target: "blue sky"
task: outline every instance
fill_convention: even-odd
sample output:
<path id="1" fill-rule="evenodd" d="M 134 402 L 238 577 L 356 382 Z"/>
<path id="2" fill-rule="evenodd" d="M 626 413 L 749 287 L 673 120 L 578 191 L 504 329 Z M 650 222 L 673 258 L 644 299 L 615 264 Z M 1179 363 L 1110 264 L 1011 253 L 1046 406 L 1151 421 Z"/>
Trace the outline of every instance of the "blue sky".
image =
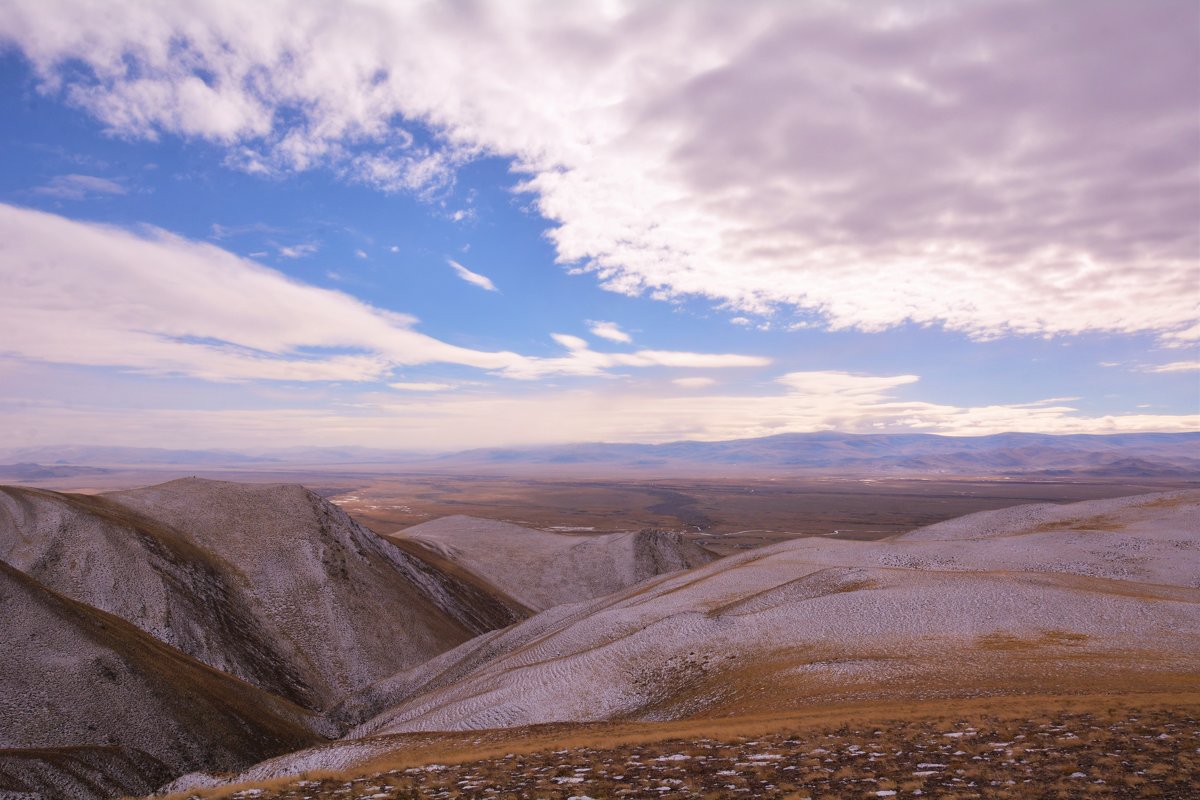
<path id="1" fill-rule="evenodd" d="M 236 5 L 113 3 L 105 12 L 67 1 L 10 4 L 0 13 L 1 259 L 1 446 L 78 443 L 265 448 L 304 444 L 352 444 L 435 449 L 558 441 L 712 439 L 806 430 L 937 432 L 1191 430 L 1200 423 L 1196 57 L 1192 4 L 1112 5 L 1085 19 L 1069 8 L 982 3 L 952 11 L 934 6 L 747 4 L 743 12 L 709 6 L 490 4 L 459 8 L 264 3 L 250 26 Z M 1011 15 L 1024 13 L 1027 31 L 1065 30 L 1057 41 L 1013 32 Z M 1129 52 L 1150 63 L 1131 69 Z"/>

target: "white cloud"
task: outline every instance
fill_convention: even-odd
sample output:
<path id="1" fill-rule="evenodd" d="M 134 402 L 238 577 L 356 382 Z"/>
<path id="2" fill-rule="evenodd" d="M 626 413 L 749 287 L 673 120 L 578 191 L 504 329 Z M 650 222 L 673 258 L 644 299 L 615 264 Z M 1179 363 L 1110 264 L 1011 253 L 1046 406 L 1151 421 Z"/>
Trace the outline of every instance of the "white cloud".
<path id="1" fill-rule="evenodd" d="M 429 392 L 437 392 L 447 390 L 454 388 L 453 384 L 430 382 L 393 382 L 388 384 L 392 388 L 404 391 Z"/>
<path id="2" fill-rule="evenodd" d="M 555 333 L 550 336 L 558 343 L 569 350 L 575 351 L 588 349 L 588 344 L 584 339 L 572 335 Z"/>
<path id="3" fill-rule="evenodd" d="M 913 375 L 903 375 L 883 377 L 860 375 L 838 371 L 806 371 L 787 373 L 776 380 L 798 394 L 876 399 L 885 396 L 887 392 L 900 386 L 917 382 L 920 377 Z"/>
<path id="4" fill-rule="evenodd" d="M 414 318 L 371 306 L 341 292 L 303 284 L 211 244 L 187 240 L 150 227 L 139 235 L 112 227 L 73 221 L 54 215 L 0 203 L 0 355 L 53 363 L 118 367 L 146 373 L 186 375 L 216 381 L 268 380 L 360 382 L 382 380 L 397 366 L 440 362 L 467 366 L 507 376 L 529 379 L 554 374 L 597 374 L 614 366 L 704 365 L 725 367 L 767 362 L 756 357 L 647 351 L 619 356 L 582 352 L 567 358 L 537 358 L 506 351 L 486 352 L 455 346 L 416 331 Z"/>
<path id="5" fill-rule="evenodd" d="M 682 387 L 691 389 L 708 387 L 715 383 L 715 379 L 708 377 L 697 376 L 695 377 L 684 377 L 673 379 L 672 383 Z"/>
<path id="6" fill-rule="evenodd" d="M 1200 370 L 1200 360 L 1193 360 L 1189 361 L 1179 361 L 1147 367 L 1145 371 L 1156 373 L 1166 373 L 1192 371 L 1196 371 Z"/>
<path id="7" fill-rule="evenodd" d="M 473 272 L 458 262 L 452 259 L 447 259 L 447 262 L 461 279 L 467 282 L 491 292 L 498 292 L 499 290 L 489 278 L 483 275 Z"/>
<path id="8" fill-rule="evenodd" d="M 127 189 L 121 184 L 111 180 L 93 176 L 77 174 L 69 174 L 54 177 L 45 184 L 34 189 L 35 193 L 60 199 L 81 200 L 90 196 L 101 195 L 119 195 L 127 193 Z"/>
<path id="9" fill-rule="evenodd" d="M 368 258 L 368 254 L 364 250 L 360 249 L 355 249 L 355 256 L 360 259 L 364 259 Z"/>
<path id="10" fill-rule="evenodd" d="M 591 350 L 587 342 L 578 336 L 554 333 L 550 337 L 569 351 L 566 357 L 531 359 L 505 366 L 502 372 L 507 377 L 530 380 L 553 374 L 585 376 L 602 374 L 616 367 L 665 368 L 742 368 L 767 366 L 773 362 L 765 357 L 736 354 L 697 353 L 684 351 L 641 350 L 630 353 L 611 353 Z"/>
<path id="11" fill-rule="evenodd" d="M 319 249 L 319 245 L 314 243 L 305 243 L 294 245 L 277 247 L 278 254 L 282 257 L 291 259 L 304 258 L 315 254 Z"/>
<path id="12" fill-rule="evenodd" d="M 1200 11 L 1194 3 L 1103 4 L 1082 15 L 1071 3 L 911 3 L 902 18 L 889 5 L 761 2 L 730 4 L 555 3 L 509 0 L 458 5 L 346 2 L 333 14 L 317 0 L 148 4 L 137 0 L 45 0 L 0 7 L 0 37 L 16 43 L 36 65 L 45 91 L 59 93 L 123 136 L 198 136 L 227 147 L 231 163 L 256 172 L 322 167 L 387 191 L 435 192 L 452 183 L 456 166 L 482 154 L 512 158 L 540 212 L 557 224 L 550 235 L 563 263 L 592 271 L 608 289 L 666 299 L 695 294 L 746 311 L 791 305 L 835 328 L 881 330 L 908 322 L 941 326 L 975 336 L 1153 331 L 1178 344 L 1200 337 L 1194 289 L 1197 243 L 1195 76 L 1200 69 L 1194 35 Z M 436 133 L 432 144 L 420 148 L 396 120 L 418 120 Z"/>
<path id="13" fill-rule="evenodd" d="M 632 343 L 632 337 L 626 332 L 621 329 L 615 322 L 605 321 L 589 321 L 589 329 L 593 335 L 619 343 Z"/>

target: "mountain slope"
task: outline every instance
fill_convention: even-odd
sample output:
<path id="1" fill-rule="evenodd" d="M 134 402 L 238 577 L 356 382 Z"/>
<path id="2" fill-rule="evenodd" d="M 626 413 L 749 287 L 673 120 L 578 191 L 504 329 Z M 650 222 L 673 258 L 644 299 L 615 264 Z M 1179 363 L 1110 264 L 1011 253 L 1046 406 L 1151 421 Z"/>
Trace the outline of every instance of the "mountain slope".
<path id="1" fill-rule="evenodd" d="M 354 735 L 620 718 L 654 719 L 778 709 L 832 696 L 864 697 L 912 692 L 1011 691 L 1133 672 L 1197 674 L 1200 670 L 1200 529 L 1196 524 L 1200 493 L 1146 496 L 1122 503 L 1080 502 L 1001 549 L 993 537 L 930 544 L 924 531 L 883 544 L 803 539 L 731 557 L 687 573 L 670 575 L 590 603 L 554 608 L 510 629 L 486 635 L 388 682 L 394 706 L 359 728 Z M 945 545 L 954 544 L 946 562 L 936 560 Z"/>
<path id="2" fill-rule="evenodd" d="M 0 649 L 5 654 L 0 663 L 0 746 L 5 758 L 0 771 L 10 782 L 46 780 L 63 771 L 63 762 L 87 756 L 79 747 L 114 748 L 87 758 L 93 770 L 133 776 L 112 782 L 136 782 L 137 775 L 177 774 L 201 767 L 218 770 L 237 769 L 264 758 L 322 740 L 313 730 L 321 723 L 303 709 L 201 664 L 120 619 L 50 591 L 17 570 L 0 561 Z M 43 752 L 22 754 L 8 751 L 29 749 Z M 47 748 L 65 748 L 73 752 L 47 752 Z"/>
<path id="3" fill-rule="evenodd" d="M 171 777 L 171 770 L 147 754 L 111 746 L 82 746 L 61 748 L 46 748 L 0 751 L 0 798 L 20 800 L 124 796 L 140 796 L 149 794 Z"/>
<path id="4" fill-rule="evenodd" d="M 416 665 L 480 633 L 507 625 L 529 612 L 406 553 L 356 524 L 338 508 L 296 485 L 247 485 L 187 479 L 93 498 L 13 488 L 0 491 L 0 557 L 57 592 L 116 615 L 209 664 L 314 709 L 329 707 L 344 695 L 388 675 Z"/>
<path id="5" fill-rule="evenodd" d="M 183 651 L 209 665 L 306 706 L 316 706 L 318 698 L 307 681 L 244 602 L 240 586 L 223 563 L 175 529 L 103 497 L 75 495 L 12 487 L 0 487 L 0 559 L 56 592 L 125 619 L 156 638 Z"/>
<path id="6" fill-rule="evenodd" d="M 590 599 L 611 593 L 667 572 L 700 566 L 714 560 L 715 554 L 673 532 L 648 530 L 626 533 L 574 535 L 537 530 L 498 521 L 455 515 L 416 525 L 391 536 L 393 542 L 419 544 L 429 552 L 463 566 L 531 609 L 544 610 L 556 605 Z"/>

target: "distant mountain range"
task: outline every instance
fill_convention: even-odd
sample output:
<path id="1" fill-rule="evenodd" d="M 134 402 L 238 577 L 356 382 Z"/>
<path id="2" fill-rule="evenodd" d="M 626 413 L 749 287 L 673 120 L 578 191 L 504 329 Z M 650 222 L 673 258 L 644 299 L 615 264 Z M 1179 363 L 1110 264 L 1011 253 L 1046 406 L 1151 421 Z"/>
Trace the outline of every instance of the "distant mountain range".
<path id="1" fill-rule="evenodd" d="M 768 437 L 711 442 L 685 441 L 660 444 L 596 443 L 477 449 L 441 454 L 358 447 L 309 447 L 249 453 L 231 451 L 82 446 L 33 447 L 0 453 L 0 461 L 21 462 L 0 468 L 0 474 L 16 478 L 54 477 L 38 470 L 60 470 L 67 467 L 162 466 L 230 467 L 364 466 L 455 471 L 629 471 L 677 474 L 709 474 L 726 471 L 871 473 L 888 474 L 1021 475 L 1100 477 L 1200 477 L 1200 432 L 1093 435 L 1059 435 L 1008 433 L 976 437 L 955 437 L 926 434 L 852 434 L 821 432 L 782 434 Z"/>
<path id="2" fill-rule="evenodd" d="M 737 468 L 790 471 L 829 470 L 852 472 L 988 474 L 1069 473 L 1151 476 L 1200 475 L 1200 433 L 1163 434 L 1061 435 L 1010 433 L 978 437 L 953 437 L 924 434 L 848 434 L 824 432 L 787 434 L 761 438 L 711 442 L 679 442 L 656 445 L 620 444 L 589 444 L 546 447 L 472 450 L 443 457 L 441 462 L 468 465 L 589 465 L 672 470 L 683 468 L 718 470 Z"/>

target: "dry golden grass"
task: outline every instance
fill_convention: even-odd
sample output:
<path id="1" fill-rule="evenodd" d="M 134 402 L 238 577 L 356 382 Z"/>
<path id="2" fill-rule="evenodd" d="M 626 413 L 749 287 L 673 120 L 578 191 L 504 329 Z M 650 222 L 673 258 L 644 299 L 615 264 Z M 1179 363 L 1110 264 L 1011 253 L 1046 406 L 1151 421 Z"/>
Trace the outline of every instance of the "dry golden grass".
<path id="1" fill-rule="evenodd" d="M 591 797 L 871 797 L 878 791 L 896 791 L 896 796 L 951 797 L 1195 797 L 1182 792 L 1200 777 L 1200 687 L 1181 677 L 1178 690 L 1145 693 L 1013 696 L 929 701 L 848 703 L 793 713 L 654 723 L 602 723 L 441 734 L 412 734 L 388 737 L 395 750 L 350 771 L 306 774 L 261 783 L 200 791 L 175 797 L 278 799 L 384 797 L 390 798 Z M 923 763 L 947 764 L 937 768 L 920 768 Z"/>

